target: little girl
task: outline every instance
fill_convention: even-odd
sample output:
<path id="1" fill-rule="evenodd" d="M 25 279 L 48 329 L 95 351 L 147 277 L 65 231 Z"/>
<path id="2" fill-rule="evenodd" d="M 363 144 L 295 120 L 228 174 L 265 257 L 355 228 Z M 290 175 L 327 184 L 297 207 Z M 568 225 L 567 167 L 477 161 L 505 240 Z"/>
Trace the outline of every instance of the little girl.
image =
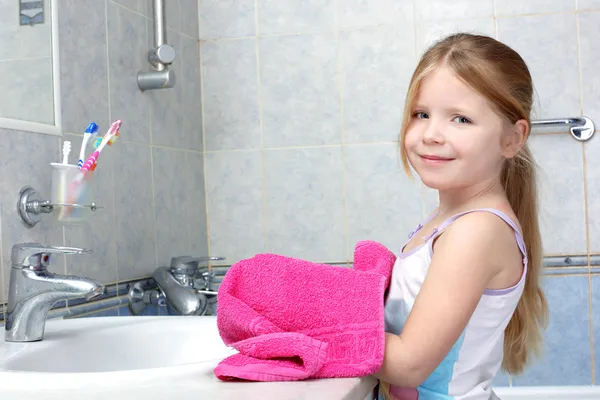
<path id="1" fill-rule="evenodd" d="M 411 233 L 395 265 L 385 308 L 386 346 L 383 366 L 376 376 L 381 382 L 379 399 L 408 400 L 487 400 L 497 398 L 490 387 L 501 366 L 509 373 L 519 373 L 541 345 L 541 331 L 547 320 L 547 305 L 539 284 L 542 250 L 539 230 L 534 165 L 526 141 L 529 136 L 533 92 L 531 75 L 523 59 L 511 48 L 489 37 L 467 34 L 455 34 L 436 43 L 423 55 L 410 81 L 401 133 L 401 154 L 404 167 L 408 174 L 413 167 L 425 185 L 439 192 L 439 207 Z"/>

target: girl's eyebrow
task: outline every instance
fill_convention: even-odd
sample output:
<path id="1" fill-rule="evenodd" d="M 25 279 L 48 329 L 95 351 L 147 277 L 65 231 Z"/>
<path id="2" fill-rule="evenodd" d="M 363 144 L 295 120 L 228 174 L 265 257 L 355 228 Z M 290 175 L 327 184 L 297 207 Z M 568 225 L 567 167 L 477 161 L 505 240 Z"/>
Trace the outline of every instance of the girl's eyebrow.
<path id="1" fill-rule="evenodd" d="M 453 106 L 445 109 L 443 110 L 449 114 L 467 114 L 471 113 L 472 110 L 467 109 L 462 107 Z M 430 109 L 422 104 L 417 104 L 414 106 L 414 110 L 425 110 Z"/>

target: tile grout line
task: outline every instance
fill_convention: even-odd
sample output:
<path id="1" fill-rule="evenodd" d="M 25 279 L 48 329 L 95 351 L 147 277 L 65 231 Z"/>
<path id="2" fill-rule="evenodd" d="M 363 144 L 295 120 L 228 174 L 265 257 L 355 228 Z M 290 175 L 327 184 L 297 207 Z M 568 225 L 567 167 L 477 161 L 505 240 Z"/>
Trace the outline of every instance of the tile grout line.
<path id="1" fill-rule="evenodd" d="M 255 45 L 257 76 L 257 88 L 259 120 L 260 144 L 261 175 L 262 195 L 262 213 L 264 242 L 263 244 L 265 251 L 269 252 L 269 229 L 268 206 L 267 195 L 266 172 L 266 160 L 264 142 L 263 102 L 262 99 L 262 77 L 260 71 L 260 28 L 258 12 L 258 0 L 254 0 L 255 36 L 254 35 Z"/>
<path id="2" fill-rule="evenodd" d="M 150 116 L 149 120 L 150 154 L 151 191 L 152 199 L 151 203 L 152 211 L 153 234 L 154 244 L 154 248 L 155 264 L 154 268 L 158 267 L 158 257 L 157 234 L 156 211 L 155 188 L 154 157 L 154 146 L 153 123 L 154 122 L 152 108 L 152 102 L 149 100 L 149 106 Z M 146 43 L 154 43 L 150 37 L 149 25 L 147 21 L 145 24 L 146 30 Z M 167 25 L 164 29 L 168 29 L 168 22 Z M 149 11 L 146 6 L 147 13 Z M 151 22 L 154 19 L 150 19 Z"/>
<path id="3" fill-rule="evenodd" d="M 201 126 L 202 132 L 202 161 L 204 176 L 204 189 L 205 205 L 206 227 L 206 231 L 207 251 L 209 256 L 212 256 L 211 243 L 210 214 L 209 211 L 208 184 L 208 171 L 207 164 L 208 166 L 206 147 L 206 129 L 204 99 L 205 101 L 204 92 L 204 69 L 202 51 L 203 46 L 206 41 L 199 39 L 198 42 L 199 49 L 200 75 L 200 86 L 201 108 L 202 122 Z"/>
<path id="4" fill-rule="evenodd" d="M 353 258 L 353 253 L 351 256 L 350 241 L 348 203 L 347 173 L 346 162 L 345 139 L 344 109 L 343 94 L 343 87 L 344 77 L 342 64 L 343 60 L 341 46 L 339 23 L 339 5 L 338 0 L 334 0 L 335 20 L 335 28 L 337 60 L 337 68 L 339 91 L 339 103 L 340 111 L 339 115 L 340 121 L 341 150 L 342 162 L 342 194 L 344 202 L 344 214 L 345 250 L 345 257 L 349 260 Z"/>
<path id="5" fill-rule="evenodd" d="M 498 21 L 496 9 L 496 0 L 492 0 L 493 21 L 494 23 L 494 33 L 496 40 L 500 40 L 498 38 Z"/>
<path id="6" fill-rule="evenodd" d="M 581 144 L 582 151 L 583 171 L 584 204 L 586 239 L 586 245 L 588 264 L 588 299 L 589 321 L 590 349 L 591 371 L 592 386 L 595 381 L 595 366 L 594 362 L 595 358 L 594 349 L 593 309 L 593 291 L 591 270 L 592 270 L 591 264 L 590 247 L 589 222 L 589 209 L 588 198 L 587 175 L 587 164 L 585 148 L 585 144 Z"/>
<path id="7" fill-rule="evenodd" d="M 189 165 L 191 161 L 188 153 L 187 148 L 191 147 L 193 130 L 188 131 L 189 136 L 183 138 L 187 143 L 186 149 L 182 149 L 184 158 L 184 164 L 186 167 L 183 172 L 190 171 Z M 184 27 L 182 15 L 183 15 L 181 1 L 178 0 L 179 16 L 179 36 L 180 50 L 183 54 L 183 49 L 184 47 L 182 38 L 187 38 L 183 33 L 183 27 Z M 187 239 L 187 247 L 191 255 L 197 254 L 192 245 L 191 220 L 186 217 Z M 184 61 L 185 57 L 181 57 L 180 62 L 180 66 L 181 76 L 183 77 L 186 65 Z M 184 187 L 188 187 L 188 174 L 183 173 L 183 179 Z M 183 107 L 184 98 L 187 93 L 182 90 L 181 94 L 182 102 Z M 195 207 L 191 206 L 190 208 L 191 212 L 200 212 Z M 185 191 L 184 200 L 186 200 L 185 196 L 190 196 L 189 191 Z M 186 67 L 191 70 L 191 66 L 189 65 Z M 198 46 L 197 41 L 194 45 Z M 158 263 L 158 256 L 157 258 L 157 265 Z M 198 17 L 196 12 L 196 18 Z M 157 243 L 155 247 L 158 247 Z M 197 94 L 199 97 L 200 93 Z M 197 61 L 199 62 L 199 57 Z M 194 43 L 193 38 L 192 41 Z M 184 85 L 183 89 L 185 89 Z M 191 188 L 191 181 L 190 186 Z"/>
<path id="8" fill-rule="evenodd" d="M 116 197 L 114 183 L 114 175 L 115 171 L 113 165 L 111 178 L 112 188 L 112 208 L 113 206 L 112 219 L 113 225 L 116 233 L 113 237 L 115 256 L 115 270 L 116 274 L 115 278 L 117 282 L 119 281 L 119 260 L 117 247 L 117 234 L 119 229 L 118 227 L 116 213 Z M 108 111 L 108 118 L 110 123 L 112 117 L 111 104 L 110 73 L 110 61 L 109 42 L 108 9 L 108 2 L 106 0 L 105 5 L 106 52 L 107 74 L 107 87 L 108 91 L 107 95 Z M 146 31 L 146 38 L 147 36 L 147 25 L 145 22 L 144 27 Z M 116 284 L 117 291 L 118 293 L 118 282 Z"/>
<path id="9" fill-rule="evenodd" d="M 590 364 L 591 380 L 592 386 L 595 382 L 595 363 L 594 344 L 593 309 L 593 292 L 591 270 L 590 243 L 589 226 L 589 209 L 588 198 L 587 175 L 587 162 L 586 157 L 585 144 L 581 143 L 583 171 L 584 204 L 585 222 L 586 248 L 588 263 L 588 302 L 589 322 L 590 354 Z M 575 0 L 575 8 L 577 47 L 578 58 L 577 59 L 578 67 L 580 106 L 580 114 L 584 116 L 583 91 L 583 80 L 582 75 L 580 27 L 578 8 L 578 0 Z"/>
<path id="10" fill-rule="evenodd" d="M 513 19 L 525 17 L 534 17 L 552 15 L 562 15 L 573 14 L 579 12 L 595 12 L 600 11 L 600 8 L 596 9 L 577 10 L 563 11 L 557 11 L 541 13 L 507 14 L 496 15 L 495 9 L 493 16 L 480 17 L 482 16 L 463 18 L 447 18 L 428 20 L 424 22 L 437 23 L 461 21 L 497 19 Z M 281 33 L 266 34 L 260 35 L 260 37 L 270 37 L 302 35 L 309 35 L 327 33 L 334 33 L 337 29 L 341 32 L 359 30 L 371 28 L 386 27 L 393 27 L 397 25 L 389 23 L 381 23 L 379 24 L 371 24 L 347 26 L 339 26 L 335 29 L 319 29 L 303 31 L 297 31 Z M 258 34 L 251 36 L 217 37 L 213 37 L 205 40 L 212 42 L 243 40 L 259 38 Z M 415 18 L 415 29 L 417 20 Z"/>
<path id="11" fill-rule="evenodd" d="M 8 299 L 4 299 L 5 286 L 4 271 L 4 252 L 3 248 L 5 239 L 3 235 L 2 222 L 0 219 L 0 284 L 0 305 L 8 302 Z M 6 321 L 5 308 L 6 307 L 2 307 L 1 310 L 0 317 L 2 317 L 3 321 Z M 2 213 L 2 205 L 0 205 L 0 217 L 1 219 Z"/>

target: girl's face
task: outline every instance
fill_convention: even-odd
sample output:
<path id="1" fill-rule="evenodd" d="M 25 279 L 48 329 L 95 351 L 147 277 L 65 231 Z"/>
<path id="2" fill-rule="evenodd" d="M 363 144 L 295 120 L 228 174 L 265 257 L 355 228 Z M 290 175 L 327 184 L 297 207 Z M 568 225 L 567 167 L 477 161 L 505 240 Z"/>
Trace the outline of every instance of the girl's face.
<path id="1" fill-rule="evenodd" d="M 504 160 L 514 155 L 521 143 L 515 143 L 515 127 L 498 114 L 487 99 L 458 79 L 448 67 L 442 67 L 425 79 L 415 104 L 405 137 L 405 146 L 410 163 L 426 186 L 439 190 L 448 190 L 464 188 L 491 182 L 499 177 Z"/>

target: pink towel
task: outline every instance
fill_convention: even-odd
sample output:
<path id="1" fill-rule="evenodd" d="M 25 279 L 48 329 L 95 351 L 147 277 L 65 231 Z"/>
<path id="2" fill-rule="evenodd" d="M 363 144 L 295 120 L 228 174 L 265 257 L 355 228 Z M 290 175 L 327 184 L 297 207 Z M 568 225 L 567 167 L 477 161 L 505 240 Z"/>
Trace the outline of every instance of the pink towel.
<path id="1" fill-rule="evenodd" d="M 320 264 L 273 254 L 260 254 L 232 265 L 219 288 L 217 320 L 219 332 L 225 344 L 240 352 L 220 362 L 214 371 L 220 380 L 240 379 L 258 381 L 285 381 L 312 378 L 357 377 L 372 374 L 382 366 L 385 345 L 384 326 L 384 297 L 396 257 L 383 245 L 370 241 L 361 241 L 356 244 L 353 269 Z"/>

